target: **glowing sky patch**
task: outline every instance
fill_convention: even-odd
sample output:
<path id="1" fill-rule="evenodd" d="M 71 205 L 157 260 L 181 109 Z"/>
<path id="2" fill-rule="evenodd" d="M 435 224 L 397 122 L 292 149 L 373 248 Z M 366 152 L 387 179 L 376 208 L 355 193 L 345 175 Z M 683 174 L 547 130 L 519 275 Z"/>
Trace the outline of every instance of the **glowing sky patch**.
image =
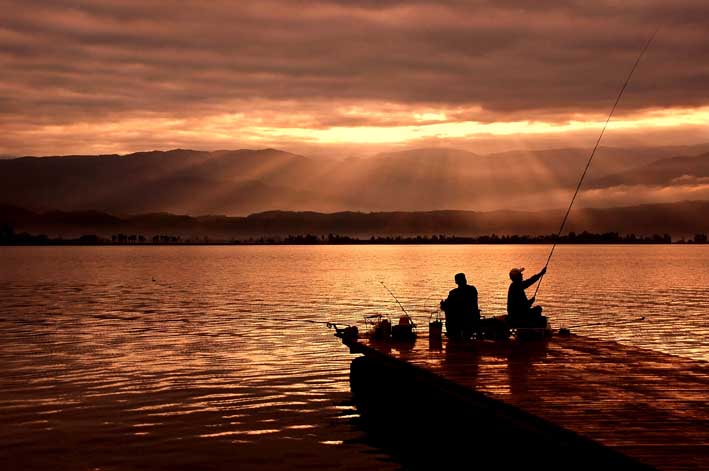
<path id="1" fill-rule="evenodd" d="M 598 116 L 561 122 L 530 121 L 524 120 L 504 122 L 444 121 L 451 111 L 427 112 L 412 111 L 407 114 L 400 111 L 393 116 L 394 120 L 424 123 L 400 126 L 394 125 L 335 126 L 319 128 L 284 126 L 273 127 L 260 124 L 269 122 L 269 117 L 251 113 L 238 113 L 194 118 L 175 118 L 150 115 L 141 117 L 94 123 L 86 122 L 32 127 L 20 132 L 24 140 L 41 139 L 51 143 L 54 139 L 61 140 L 69 137 L 78 142 L 89 142 L 96 136 L 101 136 L 101 143 L 86 145 L 86 150 L 94 152 L 128 152 L 134 150 L 128 142 L 145 142 L 149 146 L 155 138 L 162 146 L 179 147 L 191 142 L 200 143 L 202 148 L 227 148 L 237 143 L 253 146 L 273 146 L 283 142 L 328 145 L 383 144 L 403 144 L 429 138 L 444 139 L 473 139 L 487 137 L 562 135 L 588 131 L 598 131 L 606 120 Z M 609 132 L 645 130 L 650 134 L 655 130 L 709 125 L 709 106 L 695 109 L 660 109 L 613 119 L 609 125 Z M 386 116 L 386 112 L 358 109 L 355 113 L 349 109 L 346 114 L 377 120 Z M 305 122 L 318 121 L 314 116 L 301 115 L 299 119 Z"/>
<path id="2" fill-rule="evenodd" d="M 427 137 L 448 138 L 470 138 L 479 135 L 507 136 L 514 135 L 563 133 L 601 128 L 606 120 L 574 120 L 564 123 L 554 123 L 538 121 L 522 121 L 483 123 L 474 121 L 464 122 L 450 122 L 410 126 L 375 127 L 371 126 L 349 127 L 334 127 L 327 129 L 270 128 L 262 127 L 251 128 L 255 135 L 283 138 L 298 139 L 323 143 L 398 143 Z M 609 129 L 648 129 L 662 127 L 678 127 L 688 125 L 709 125 L 709 107 L 699 109 L 669 110 L 652 111 L 642 115 L 610 121 Z"/>

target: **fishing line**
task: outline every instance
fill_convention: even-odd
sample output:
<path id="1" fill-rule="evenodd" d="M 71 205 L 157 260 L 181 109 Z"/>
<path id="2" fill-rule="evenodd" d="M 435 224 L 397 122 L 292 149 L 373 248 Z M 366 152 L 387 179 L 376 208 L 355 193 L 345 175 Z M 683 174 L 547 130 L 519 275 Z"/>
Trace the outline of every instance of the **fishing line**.
<path id="1" fill-rule="evenodd" d="M 282 318 L 268 318 L 265 320 L 284 322 L 299 322 L 317 324 L 328 324 L 332 322 L 324 321 L 318 321 L 306 319 L 302 319 Z"/>
<path id="2" fill-rule="evenodd" d="M 563 219 L 555 240 L 544 267 L 546 268 L 549 264 L 555 250 L 559 238 L 564 228 L 573 205 L 581 187 L 601 140 L 621 98 L 629 82 L 641 59 L 659 30 L 659 26 L 652 34 L 645 43 L 617 96 L 606 121 L 592 151 L 584 169 L 565 215 Z M 542 275 L 539 280 L 534 293 L 535 298 L 543 281 L 544 275 Z"/>
<path id="3" fill-rule="evenodd" d="M 566 327 L 567 329 L 583 327 L 596 326 L 615 325 L 631 323 L 638 322 L 645 320 L 645 316 L 635 319 L 615 321 L 601 322 L 595 323 L 579 324 Z"/>
<path id="4" fill-rule="evenodd" d="M 268 317 L 268 318 L 261 319 L 265 321 L 282 322 L 307 323 L 321 325 L 325 325 L 329 327 L 339 325 L 347 325 L 344 323 L 332 321 L 318 321 L 306 319 L 279 318 Z"/>

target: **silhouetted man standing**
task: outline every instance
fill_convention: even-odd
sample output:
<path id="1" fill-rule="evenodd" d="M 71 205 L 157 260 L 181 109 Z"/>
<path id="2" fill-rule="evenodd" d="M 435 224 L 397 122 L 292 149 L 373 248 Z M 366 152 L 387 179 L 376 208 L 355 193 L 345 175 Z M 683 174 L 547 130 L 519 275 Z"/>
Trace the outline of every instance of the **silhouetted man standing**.
<path id="1" fill-rule="evenodd" d="M 525 268 L 514 268 L 510 270 L 509 276 L 512 281 L 508 291 L 507 308 L 509 322 L 512 327 L 546 327 L 546 317 L 542 316 L 542 306 L 532 306 L 535 301 L 535 296 L 528 300 L 526 295 L 525 290 L 539 280 L 546 272 L 546 266 L 540 272 L 525 280 L 522 273 Z"/>
<path id="2" fill-rule="evenodd" d="M 455 281 L 458 287 L 450 291 L 447 299 L 441 302 L 441 308 L 445 313 L 447 334 L 449 338 L 460 339 L 464 338 L 467 339 L 471 337 L 479 322 L 480 318 L 480 312 L 478 308 L 478 293 L 475 287 L 467 284 L 465 273 L 459 273 L 455 275 Z"/>

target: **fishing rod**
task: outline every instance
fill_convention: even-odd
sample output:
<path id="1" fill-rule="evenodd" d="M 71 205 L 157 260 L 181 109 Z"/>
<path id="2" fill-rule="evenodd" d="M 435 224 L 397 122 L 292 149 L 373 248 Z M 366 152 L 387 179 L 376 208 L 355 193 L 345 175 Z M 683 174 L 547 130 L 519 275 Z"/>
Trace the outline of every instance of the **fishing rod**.
<path id="1" fill-rule="evenodd" d="M 412 318 L 398 299 L 391 290 L 387 287 L 383 281 L 380 281 L 380 283 L 389 293 L 394 299 L 400 307 L 413 326 L 415 327 L 415 324 Z"/>
<path id="2" fill-rule="evenodd" d="M 648 39 L 645 43 L 617 96 L 588 160 L 576 188 L 568 208 L 563 219 L 553 245 L 546 262 L 544 268 L 548 266 L 553 255 L 559 239 L 566 223 L 573 205 L 600 143 L 608 125 L 625 90 L 630 81 L 633 74 L 646 51 L 656 35 L 659 29 L 658 27 Z M 536 287 L 533 297 L 535 297 L 543 281 L 544 275 L 542 275 Z"/>
<path id="3" fill-rule="evenodd" d="M 338 326 L 339 325 L 344 325 L 343 323 L 339 323 L 331 321 L 318 321 L 307 319 L 278 318 L 268 317 L 270 318 L 263 319 L 268 321 L 283 322 L 309 323 L 320 325 L 325 325 L 329 328 Z"/>
<path id="4" fill-rule="evenodd" d="M 615 325 L 624 324 L 638 322 L 645 320 L 644 315 L 642 317 L 635 319 L 616 321 L 601 322 L 595 323 L 579 324 L 566 327 L 566 329 L 577 328 L 581 327 L 598 326 Z"/>

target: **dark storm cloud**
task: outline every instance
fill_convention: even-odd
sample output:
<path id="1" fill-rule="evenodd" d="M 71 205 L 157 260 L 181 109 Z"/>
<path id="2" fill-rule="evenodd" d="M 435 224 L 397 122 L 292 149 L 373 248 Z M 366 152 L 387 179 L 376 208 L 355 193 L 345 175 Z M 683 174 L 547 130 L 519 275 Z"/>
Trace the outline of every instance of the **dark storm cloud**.
<path id="1" fill-rule="evenodd" d="M 657 25 L 662 30 L 640 67 L 620 111 L 626 113 L 654 107 L 695 107 L 709 104 L 709 3 L 703 0 L 574 2 L 509 0 L 469 2 L 459 1 L 209 1 L 0 1 L 3 17 L 0 26 L 0 123 L 58 124 L 89 120 L 107 120 L 147 113 L 178 117 L 260 110 L 265 126 L 408 125 L 387 118 L 343 115 L 337 109 L 359 103 L 405 106 L 460 108 L 454 119 L 484 121 L 529 119 L 568 120 L 575 113 L 604 113 L 645 40 Z M 286 117 L 307 109 L 308 120 Z"/>

